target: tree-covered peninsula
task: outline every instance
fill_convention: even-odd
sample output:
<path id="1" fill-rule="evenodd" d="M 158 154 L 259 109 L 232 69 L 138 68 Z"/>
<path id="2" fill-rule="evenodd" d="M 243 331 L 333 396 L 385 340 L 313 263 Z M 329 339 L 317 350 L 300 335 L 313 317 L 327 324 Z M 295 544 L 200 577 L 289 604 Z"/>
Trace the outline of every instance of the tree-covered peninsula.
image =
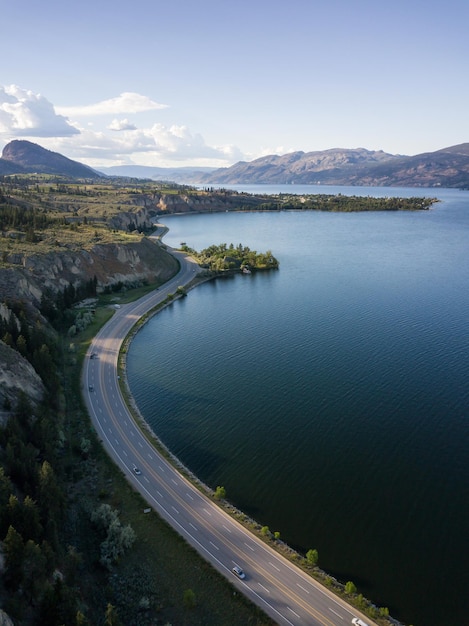
<path id="1" fill-rule="evenodd" d="M 269 250 L 264 253 L 260 253 L 240 244 L 235 247 L 232 242 L 229 246 L 225 243 L 210 246 L 200 252 L 191 248 L 184 243 L 181 243 L 181 249 L 195 258 L 201 266 L 215 272 L 236 271 L 238 270 L 247 273 L 254 271 L 274 269 L 278 269 L 279 265 L 278 261 Z"/>
<path id="2" fill-rule="evenodd" d="M 388 211 L 403 211 L 428 210 L 437 200 L 436 198 L 414 197 L 407 198 L 401 197 L 348 196 L 340 194 L 314 194 L 309 195 L 283 194 L 269 196 L 268 200 L 257 207 L 259 211 L 288 210 L 304 211 L 311 210 L 338 212 Z"/>

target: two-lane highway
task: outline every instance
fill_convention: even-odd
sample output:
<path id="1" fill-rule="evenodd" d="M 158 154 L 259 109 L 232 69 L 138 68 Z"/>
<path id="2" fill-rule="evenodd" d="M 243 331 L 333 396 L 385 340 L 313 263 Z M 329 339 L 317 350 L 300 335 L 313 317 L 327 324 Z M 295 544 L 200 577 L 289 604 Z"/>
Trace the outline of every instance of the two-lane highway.
<path id="1" fill-rule="evenodd" d="M 358 613 L 251 533 L 203 494 L 159 454 L 135 423 L 120 391 L 117 370 L 119 350 L 126 335 L 141 316 L 176 290 L 178 286 L 188 284 L 198 270 L 197 265 L 183 255 L 177 255 L 181 264 L 181 271 L 164 286 L 133 303 L 122 305 L 95 337 L 89 349 L 82 373 L 83 394 L 94 426 L 108 453 L 154 510 L 166 520 L 210 563 L 277 623 L 295 626 L 301 625 L 344 626 Z M 231 570 L 236 564 L 247 574 L 245 579 L 238 579 Z"/>

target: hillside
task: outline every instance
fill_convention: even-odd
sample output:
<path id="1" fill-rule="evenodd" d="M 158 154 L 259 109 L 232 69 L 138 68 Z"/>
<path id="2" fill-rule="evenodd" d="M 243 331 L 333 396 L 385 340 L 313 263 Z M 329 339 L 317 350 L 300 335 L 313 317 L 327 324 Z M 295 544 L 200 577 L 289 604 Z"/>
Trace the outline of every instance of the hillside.
<path id="1" fill-rule="evenodd" d="M 38 173 L 67 176 L 76 178 L 97 179 L 101 177 L 99 173 L 87 166 L 72 160 L 60 154 L 46 149 L 34 143 L 23 140 L 14 140 L 4 147 L 0 161 L 0 175 L 7 175 L 19 173 Z"/>
<path id="2" fill-rule="evenodd" d="M 442 187 L 469 188 L 469 142 L 414 156 L 395 155 L 380 151 L 373 151 L 362 148 L 350 149 L 333 148 L 328 150 L 308 152 L 299 151 L 283 155 L 270 155 L 247 162 L 239 162 L 229 167 L 220 169 L 196 167 L 168 168 L 130 165 L 105 168 L 100 172 L 28 141 L 14 140 L 4 147 L 0 164 L 0 176 L 34 173 L 86 180 L 104 180 L 112 175 L 114 183 L 124 177 L 128 180 L 148 179 L 155 181 L 171 181 L 183 185 L 192 184 L 214 186 L 237 184 L 310 184 L 368 186 L 421 187 Z"/>
<path id="3" fill-rule="evenodd" d="M 334 149 L 318 152 L 296 152 L 281 156 L 271 155 L 257 159 L 251 162 L 240 162 L 228 168 L 223 168 L 202 176 L 199 182 L 203 184 L 312 184 L 413 187 L 430 187 L 434 186 L 464 188 L 469 187 L 469 144 L 465 143 L 433 152 L 411 156 L 393 155 L 380 151 L 370 151 L 363 149 Z"/>

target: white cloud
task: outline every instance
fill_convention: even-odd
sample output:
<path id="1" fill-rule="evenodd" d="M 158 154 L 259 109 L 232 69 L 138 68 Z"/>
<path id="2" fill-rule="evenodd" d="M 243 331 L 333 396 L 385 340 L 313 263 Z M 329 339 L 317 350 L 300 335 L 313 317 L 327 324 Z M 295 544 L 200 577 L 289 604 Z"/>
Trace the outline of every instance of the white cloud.
<path id="1" fill-rule="evenodd" d="M 28 138 L 33 141 L 38 137 L 43 137 L 40 145 L 96 168 L 122 164 L 132 164 L 167 167 L 174 166 L 194 166 L 201 165 L 217 167 L 227 166 L 246 156 L 234 145 L 208 145 L 201 134 L 192 131 L 184 124 L 162 124 L 150 119 L 150 124 L 140 129 L 121 113 L 126 112 L 135 114 L 153 109 L 158 110 L 164 106 L 138 94 L 124 93 L 116 98 L 85 107 L 55 108 L 50 102 L 41 96 L 14 86 L 4 88 L 0 87 L 0 141 L 20 137 Z M 85 123 L 70 122 L 63 114 L 96 114 L 96 117 L 86 119 Z M 113 113 L 112 117 L 102 119 L 105 113 Z"/>
<path id="2" fill-rule="evenodd" d="M 55 107 L 58 112 L 69 117 L 84 117 L 98 115 L 118 115 L 128 113 L 136 113 L 167 108 L 168 105 L 158 103 L 145 96 L 132 92 L 125 92 L 116 97 L 93 104 L 81 106 L 63 107 Z"/>
<path id="3" fill-rule="evenodd" d="M 138 128 L 127 119 L 117 120 L 119 119 L 114 119 L 111 123 L 107 128 L 110 130 L 115 131 L 122 131 L 135 130 Z"/>
<path id="4" fill-rule="evenodd" d="M 62 115 L 57 115 L 52 104 L 47 99 L 40 95 L 23 89 L 15 85 L 0 87 L 0 134 L 9 136 L 50 137 L 59 137 L 79 134 L 79 130 L 75 127 Z"/>

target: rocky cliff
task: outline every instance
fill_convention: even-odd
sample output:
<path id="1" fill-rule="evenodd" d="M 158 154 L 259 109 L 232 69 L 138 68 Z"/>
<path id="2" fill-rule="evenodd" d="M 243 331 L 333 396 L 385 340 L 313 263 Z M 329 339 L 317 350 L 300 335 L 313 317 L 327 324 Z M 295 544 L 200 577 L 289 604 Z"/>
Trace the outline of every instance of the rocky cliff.
<path id="1" fill-rule="evenodd" d="M 1 407 L 8 405 L 15 406 L 19 392 L 24 392 L 33 403 L 38 402 L 42 399 L 45 389 L 43 383 L 31 364 L 15 350 L 4 343 L 0 340 L 0 421 L 1 419 Z"/>
<path id="2" fill-rule="evenodd" d="M 3 299 L 23 299 L 38 304 L 45 290 L 56 292 L 71 284 L 76 286 L 96 277 L 99 291 L 105 287 L 119 282 L 135 284 L 144 280 L 151 282 L 159 281 L 164 282 L 174 275 L 178 268 L 177 261 L 159 245 L 150 239 L 143 237 L 138 243 L 95 245 L 88 251 L 84 250 L 71 251 L 63 250 L 42 255 L 13 254 L 6 259 L 12 266 L 0 270 L 0 291 Z"/>

